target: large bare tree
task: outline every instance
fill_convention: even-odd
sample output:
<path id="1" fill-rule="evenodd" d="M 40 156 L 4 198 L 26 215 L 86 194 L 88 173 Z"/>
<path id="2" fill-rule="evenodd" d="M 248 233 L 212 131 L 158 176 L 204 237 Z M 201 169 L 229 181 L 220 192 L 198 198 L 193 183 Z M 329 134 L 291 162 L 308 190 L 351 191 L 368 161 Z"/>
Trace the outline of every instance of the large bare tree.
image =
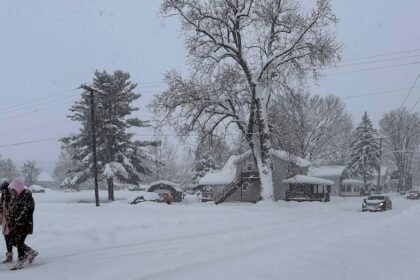
<path id="1" fill-rule="evenodd" d="M 333 28 L 337 20 L 332 10 L 330 0 L 319 0 L 312 9 L 306 9 L 294 0 L 164 0 L 162 6 L 163 15 L 180 17 L 189 53 L 189 61 L 192 69 L 190 77 L 186 78 L 175 72 L 169 72 L 166 77 L 169 88 L 155 100 L 154 106 L 155 110 L 165 115 L 179 131 L 185 134 L 197 128 L 204 129 L 210 133 L 234 124 L 249 144 L 258 167 L 262 188 L 261 197 L 266 199 L 272 196 L 272 168 L 270 133 L 268 122 L 268 110 L 276 84 L 281 85 L 304 80 L 309 76 L 317 77 L 322 69 L 338 60 L 340 46 L 336 41 Z"/>
<path id="2" fill-rule="evenodd" d="M 270 124 L 272 127 L 273 145 L 284 150 L 290 151 L 294 154 L 310 160 L 317 160 L 321 159 L 327 162 L 342 164 L 346 164 L 346 148 L 348 148 L 349 142 L 353 127 L 352 126 L 351 116 L 346 112 L 344 103 L 337 97 L 332 95 L 328 95 L 324 97 L 319 95 L 312 95 L 302 90 L 297 91 L 293 90 L 287 90 L 283 94 L 276 96 L 273 100 L 272 107 L 270 111 Z"/>
<path id="3" fill-rule="evenodd" d="M 420 116 L 416 113 L 411 113 L 405 108 L 402 108 L 386 113 L 380 121 L 380 132 L 385 135 L 386 139 L 385 142 L 389 152 L 393 154 L 394 162 L 397 167 L 399 175 L 398 189 L 400 190 L 402 187 L 406 188 L 406 181 L 411 171 L 412 162 L 414 153 L 420 143 Z"/>

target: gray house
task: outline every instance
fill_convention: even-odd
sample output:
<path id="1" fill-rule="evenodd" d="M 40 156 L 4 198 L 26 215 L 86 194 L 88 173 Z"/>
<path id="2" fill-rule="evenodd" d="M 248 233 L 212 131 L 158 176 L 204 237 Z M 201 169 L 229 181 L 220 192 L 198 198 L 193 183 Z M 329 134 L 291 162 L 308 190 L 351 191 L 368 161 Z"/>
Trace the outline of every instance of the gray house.
<path id="1" fill-rule="evenodd" d="M 256 202 L 260 200 L 260 179 L 251 151 L 249 151 L 241 155 L 231 157 L 220 172 L 206 174 L 199 183 L 201 185 L 211 185 L 213 188 L 213 197 L 216 204 L 226 201 L 231 202 Z M 302 174 L 306 176 L 310 162 L 299 157 L 293 156 L 286 152 L 278 150 L 272 151 L 273 163 L 273 177 L 274 199 L 277 200 L 285 199 L 288 185 L 283 180 L 297 174 Z"/>
<path id="2" fill-rule="evenodd" d="M 310 168 L 308 174 L 309 176 L 321 178 L 333 181 L 335 183 L 331 186 L 331 190 L 330 195 L 333 196 L 339 196 L 340 194 L 340 188 L 341 182 L 345 179 L 349 179 L 349 174 L 347 170 L 346 171 L 346 166 L 321 166 L 317 167 L 314 167 Z"/>

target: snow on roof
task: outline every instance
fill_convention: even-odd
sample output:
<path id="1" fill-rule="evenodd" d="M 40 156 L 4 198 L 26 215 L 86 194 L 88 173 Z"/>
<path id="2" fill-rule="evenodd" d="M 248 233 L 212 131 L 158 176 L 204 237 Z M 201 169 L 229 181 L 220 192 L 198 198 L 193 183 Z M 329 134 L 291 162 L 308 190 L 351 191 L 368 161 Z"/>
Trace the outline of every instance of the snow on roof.
<path id="1" fill-rule="evenodd" d="M 243 156 L 243 155 L 239 156 L 231 156 L 220 171 L 214 172 L 210 172 L 208 173 L 199 180 L 198 184 L 201 185 L 223 185 L 231 183 L 235 178 L 236 173 L 235 166 L 236 160 Z"/>
<path id="2" fill-rule="evenodd" d="M 311 163 L 311 162 L 300 157 L 291 154 L 285 151 L 279 150 L 272 150 L 272 155 L 277 158 L 285 161 L 294 163 L 295 164 L 300 167 L 306 167 L 312 164 Z M 237 161 L 236 159 L 235 164 L 240 161 L 244 158 L 251 156 L 251 152 L 249 149 L 248 151 L 239 156 L 237 156 Z"/>
<path id="3" fill-rule="evenodd" d="M 301 167 L 306 167 L 312 164 L 311 163 L 311 162 L 300 157 L 292 155 L 290 153 L 280 150 L 273 150 L 272 153 L 273 156 L 283 160 L 286 161 L 290 161 Z"/>
<path id="4" fill-rule="evenodd" d="M 40 182 L 55 182 L 55 181 L 47 172 L 43 171 L 38 175 L 37 180 Z"/>
<path id="5" fill-rule="evenodd" d="M 334 183 L 333 181 L 325 179 L 318 178 L 316 177 L 312 177 L 304 175 L 296 175 L 296 176 L 283 180 L 283 183 L 289 183 L 293 184 L 297 183 L 304 184 L 316 184 L 329 185 L 333 185 Z"/>
<path id="6" fill-rule="evenodd" d="M 319 167 L 314 167 L 309 169 L 308 174 L 309 176 L 318 177 L 330 177 L 341 176 L 344 171 L 346 167 L 347 166 L 321 166 Z"/>
<path id="7" fill-rule="evenodd" d="M 362 181 L 354 179 L 346 179 L 342 181 L 342 184 L 345 185 L 364 185 L 364 183 Z"/>
<path id="8" fill-rule="evenodd" d="M 386 175 L 388 171 L 387 167 L 383 166 L 381 166 L 381 176 L 382 176 Z M 378 174 L 377 170 L 375 168 L 373 175 L 373 176 L 377 176 Z"/>
<path id="9" fill-rule="evenodd" d="M 147 186 L 147 190 L 156 185 L 162 184 L 171 186 L 172 187 L 177 191 L 179 192 L 183 192 L 183 190 L 180 186 L 179 184 L 168 181 L 162 180 L 158 180 L 160 181 L 157 181 L 150 183 L 148 187 Z"/>

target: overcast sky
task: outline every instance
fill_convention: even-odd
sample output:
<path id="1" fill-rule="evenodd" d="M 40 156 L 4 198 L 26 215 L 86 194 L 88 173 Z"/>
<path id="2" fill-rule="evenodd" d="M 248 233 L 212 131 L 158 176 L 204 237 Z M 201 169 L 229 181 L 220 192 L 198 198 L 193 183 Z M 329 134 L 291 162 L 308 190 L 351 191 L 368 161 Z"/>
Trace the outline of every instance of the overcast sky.
<path id="1" fill-rule="evenodd" d="M 118 69 L 130 72 L 133 81 L 139 84 L 137 91 L 143 94 L 138 106 L 146 105 L 153 94 L 159 93 L 164 87 L 161 81 L 166 70 L 175 69 L 187 74 L 186 57 L 182 35 L 176 19 L 162 19 L 159 15 L 159 0 L 126 0 L 122 1 L 86 0 L 61 1 L 55 0 L 24 1 L 2 0 L 0 4 L 0 154 L 16 161 L 33 160 L 54 162 L 58 156 L 60 144 L 53 140 L 77 130 L 77 126 L 66 118 L 67 110 L 81 93 L 73 90 L 82 83 L 90 83 L 95 69 L 111 71 Z M 326 76 L 311 88 L 312 92 L 324 94 L 329 93 L 342 96 L 356 124 L 365 110 L 376 124 L 384 112 L 400 107 L 420 71 L 420 32 L 419 28 L 420 0 L 338 0 L 333 1 L 336 14 L 340 19 L 337 29 L 338 40 L 344 44 L 341 63 L 337 68 L 326 71 Z M 405 104 L 410 110 L 420 96 L 420 79 Z M 14 146 L 12 144 L 46 139 L 45 142 Z M 140 116 L 150 117 L 143 108 Z M 378 93 L 378 94 L 356 98 L 354 96 Z M 414 110 L 420 110 L 420 103 Z"/>

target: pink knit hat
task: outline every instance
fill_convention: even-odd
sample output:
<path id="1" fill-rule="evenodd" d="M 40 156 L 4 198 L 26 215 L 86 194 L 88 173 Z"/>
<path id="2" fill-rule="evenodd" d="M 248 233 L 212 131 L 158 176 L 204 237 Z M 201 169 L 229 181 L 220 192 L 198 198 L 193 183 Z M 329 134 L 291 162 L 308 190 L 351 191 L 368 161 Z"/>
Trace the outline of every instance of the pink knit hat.
<path id="1" fill-rule="evenodd" d="M 9 187 L 8 185 L 9 190 L 15 190 L 17 193 L 18 194 L 22 193 L 24 190 L 24 185 L 19 179 L 15 179 L 10 183 Z"/>

